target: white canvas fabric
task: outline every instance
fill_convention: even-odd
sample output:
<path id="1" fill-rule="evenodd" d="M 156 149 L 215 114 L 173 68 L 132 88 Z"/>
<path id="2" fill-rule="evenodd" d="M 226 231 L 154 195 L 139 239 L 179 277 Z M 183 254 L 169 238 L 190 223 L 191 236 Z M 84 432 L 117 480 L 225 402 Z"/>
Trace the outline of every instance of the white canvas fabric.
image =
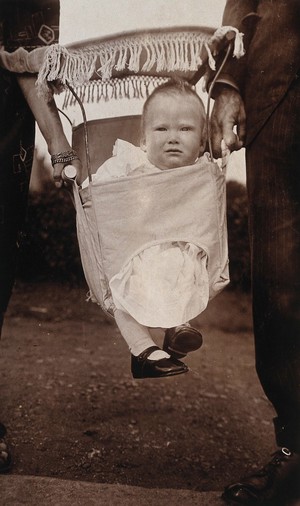
<path id="1" fill-rule="evenodd" d="M 130 262 L 147 248 L 174 242 L 191 245 L 196 252 L 203 251 L 206 257 L 209 291 L 209 298 L 213 297 L 229 283 L 226 217 L 225 175 L 216 164 L 204 157 L 197 163 L 188 167 L 166 170 L 157 173 L 137 175 L 119 178 L 109 181 L 92 181 L 84 191 L 88 193 L 88 199 L 82 204 L 78 187 L 74 184 L 74 191 L 77 214 L 77 230 L 82 262 L 92 300 L 98 303 L 106 310 L 113 314 L 114 306 L 110 287 Z M 165 323 L 173 322 L 171 310 L 167 320 L 162 321 L 157 315 L 152 320 L 151 313 L 146 325 L 151 326 L 174 326 Z M 196 313 L 199 308 L 196 301 L 191 306 Z M 199 291 L 199 300 L 204 297 Z"/>

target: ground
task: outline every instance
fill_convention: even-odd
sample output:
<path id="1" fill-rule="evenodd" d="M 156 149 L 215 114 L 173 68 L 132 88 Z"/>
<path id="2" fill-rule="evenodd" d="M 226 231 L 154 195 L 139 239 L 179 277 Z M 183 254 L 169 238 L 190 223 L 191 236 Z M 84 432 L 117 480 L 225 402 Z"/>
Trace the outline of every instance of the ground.
<path id="1" fill-rule="evenodd" d="M 4 326 L 0 359 L 0 388 L 1 394 L 0 419 L 7 425 L 14 458 L 13 473 L 160 488 L 181 488 L 199 490 L 221 490 L 226 483 L 249 471 L 254 464 L 262 464 L 274 449 L 272 418 L 274 414 L 260 387 L 255 371 L 249 295 L 226 290 L 211 302 L 208 309 L 193 323 L 203 332 L 204 346 L 187 357 L 186 362 L 190 368 L 190 373 L 166 379 L 133 380 L 130 371 L 130 355 L 113 321 L 104 315 L 97 305 L 85 300 L 85 286 L 73 287 L 57 284 L 20 284 L 16 286 Z M 162 333 L 156 332 L 157 343 L 162 343 Z"/>

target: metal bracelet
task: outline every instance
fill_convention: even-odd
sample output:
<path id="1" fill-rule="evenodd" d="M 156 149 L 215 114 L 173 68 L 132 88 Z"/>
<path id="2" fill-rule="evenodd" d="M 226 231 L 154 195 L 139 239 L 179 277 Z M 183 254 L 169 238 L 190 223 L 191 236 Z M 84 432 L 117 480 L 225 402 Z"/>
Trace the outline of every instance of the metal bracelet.
<path id="1" fill-rule="evenodd" d="M 55 154 L 51 155 L 51 163 L 54 168 L 55 163 L 56 164 L 61 163 L 67 163 L 71 161 L 79 158 L 75 150 L 70 150 L 68 151 L 62 152 Z"/>

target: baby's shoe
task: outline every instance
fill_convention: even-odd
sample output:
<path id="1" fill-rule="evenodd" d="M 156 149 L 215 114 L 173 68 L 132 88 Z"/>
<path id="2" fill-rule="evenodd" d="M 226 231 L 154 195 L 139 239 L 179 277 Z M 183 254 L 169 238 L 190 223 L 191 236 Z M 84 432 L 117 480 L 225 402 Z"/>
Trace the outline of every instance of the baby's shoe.
<path id="1" fill-rule="evenodd" d="M 185 373 L 187 373 L 189 369 L 184 363 L 172 357 L 166 358 L 162 358 L 157 360 L 151 359 L 151 354 L 156 351 L 161 349 L 156 346 L 151 346 L 144 351 L 138 356 L 131 355 L 131 371 L 134 379 L 149 378 L 159 378 L 173 376 Z"/>
<path id="2" fill-rule="evenodd" d="M 179 359 L 185 357 L 188 352 L 194 351 L 198 349 L 202 346 L 203 340 L 201 333 L 196 329 L 192 327 L 189 323 L 185 323 L 176 327 L 170 328 L 165 331 L 165 334 L 163 346 L 163 350 L 170 354 L 174 358 Z"/>

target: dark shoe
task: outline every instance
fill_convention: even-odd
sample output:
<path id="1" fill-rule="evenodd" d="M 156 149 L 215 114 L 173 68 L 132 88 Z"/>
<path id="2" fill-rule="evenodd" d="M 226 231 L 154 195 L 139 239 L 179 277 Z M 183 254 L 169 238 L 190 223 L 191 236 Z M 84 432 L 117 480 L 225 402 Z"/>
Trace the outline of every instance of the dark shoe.
<path id="1" fill-rule="evenodd" d="M 183 363 L 175 359 L 169 358 L 165 358 L 157 360 L 152 360 L 148 358 L 150 354 L 154 351 L 161 349 L 157 346 L 153 346 L 148 348 L 138 356 L 131 355 L 131 369 L 133 377 L 137 379 L 146 378 L 152 378 L 165 377 L 172 376 L 188 372 L 188 367 Z"/>
<path id="2" fill-rule="evenodd" d="M 291 452 L 287 448 L 283 448 L 273 454 L 271 461 L 259 471 L 243 479 L 239 482 L 230 485 L 225 488 L 222 498 L 230 505 L 240 504 L 246 506 L 252 506 L 257 505 L 284 506 L 286 500 L 291 499 L 300 498 L 300 489 L 299 485 L 300 471 L 300 455 Z"/>
<path id="3" fill-rule="evenodd" d="M 12 459 L 8 448 L 7 445 L 4 440 L 6 434 L 6 430 L 5 426 L 1 423 L 0 424 L 0 474 L 6 473 L 11 469 L 12 463 Z"/>
<path id="4" fill-rule="evenodd" d="M 167 329 L 165 333 L 163 346 L 163 350 L 170 354 L 172 357 L 179 358 L 184 358 L 188 352 L 194 351 L 198 349 L 202 346 L 203 340 L 201 333 L 196 329 L 188 325 L 184 325 L 176 327 Z"/>

